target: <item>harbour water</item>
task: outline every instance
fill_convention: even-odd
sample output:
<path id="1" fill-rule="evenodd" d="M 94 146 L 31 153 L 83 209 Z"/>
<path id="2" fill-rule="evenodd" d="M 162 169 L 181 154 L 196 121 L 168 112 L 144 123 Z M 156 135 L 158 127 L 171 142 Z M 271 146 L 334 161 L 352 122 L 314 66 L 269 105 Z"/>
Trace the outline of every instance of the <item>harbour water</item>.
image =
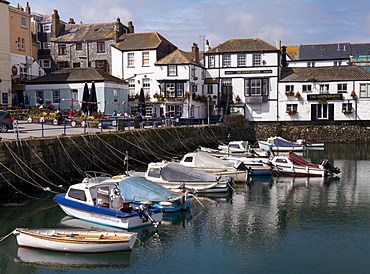
<path id="1" fill-rule="evenodd" d="M 152 227 L 139 230 L 138 240 L 132 252 L 97 254 L 74 254 L 18 248 L 13 234 L 0 242 L 0 273 L 177 273 L 368 273 L 370 268 L 370 144 L 326 144 L 324 151 L 308 151 L 305 157 L 313 162 L 318 163 L 323 159 L 327 159 L 342 171 L 337 177 L 323 180 L 322 178 L 258 178 L 248 185 L 239 183 L 231 195 L 222 197 L 201 197 L 193 202 L 190 211 L 165 215 L 163 223 L 159 228 Z M 20 204 L 11 204 L 0 206 L 0 236 L 5 236 L 17 227 L 40 228 L 68 227 L 99 228 L 99 226 L 67 217 L 53 200 L 53 195 L 43 195 L 35 199 L 28 199 Z"/>

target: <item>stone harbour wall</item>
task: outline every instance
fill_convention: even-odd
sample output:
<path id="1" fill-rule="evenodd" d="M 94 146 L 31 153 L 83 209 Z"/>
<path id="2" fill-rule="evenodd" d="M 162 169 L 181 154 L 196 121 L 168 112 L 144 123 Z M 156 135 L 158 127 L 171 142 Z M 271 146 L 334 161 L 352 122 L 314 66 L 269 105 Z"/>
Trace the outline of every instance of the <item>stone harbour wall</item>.
<path id="1" fill-rule="evenodd" d="M 312 141 L 341 142 L 345 143 L 362 142 L 370 142 L 370 129 L 356 126 L 311 126 L 251 125 L 247 122 L 237 119 L 228 121 L 221 125 L 213 125 L 154 128 L 150 129 L 53 137 L 49 138 L 29 139 L 14 141 L 0 141 L 0 196 L 12 193 L 27 193 L 46 188 L 57 189 L 59 184 L 66 185 L 76 178 L 82 178 L 84 171 L 89 170 L 108 172 L 115 174 L 124 172 L 126 168 L 124 159 L 127 151 L 129 158 L 129 169 L 133 169 L 151 161 L 167 160 L 175 157 L 179 158 L 185 153 L 194 150 L 200 146 L 216 148 L 219 143 L 231 140 L 249 140 L 253 146 L 257 146 L 257 140 L 264 140 L 272 136 L 280 136 L 289 140 L 303 139 Z"/>

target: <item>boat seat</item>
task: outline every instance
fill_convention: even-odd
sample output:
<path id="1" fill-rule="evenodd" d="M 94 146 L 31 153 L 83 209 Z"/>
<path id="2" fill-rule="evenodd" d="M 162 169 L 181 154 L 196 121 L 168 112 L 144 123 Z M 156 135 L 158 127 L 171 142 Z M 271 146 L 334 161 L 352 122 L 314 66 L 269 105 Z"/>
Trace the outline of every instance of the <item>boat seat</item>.
<path id="1" fill-rule="evenodd" d="M 133 210 L 133 208 L 130 203 L 129 201 L 124 201 L 123 200 L 122 205 L 121 211 L 127 213 L 131 213 L 131 210 Z"/>

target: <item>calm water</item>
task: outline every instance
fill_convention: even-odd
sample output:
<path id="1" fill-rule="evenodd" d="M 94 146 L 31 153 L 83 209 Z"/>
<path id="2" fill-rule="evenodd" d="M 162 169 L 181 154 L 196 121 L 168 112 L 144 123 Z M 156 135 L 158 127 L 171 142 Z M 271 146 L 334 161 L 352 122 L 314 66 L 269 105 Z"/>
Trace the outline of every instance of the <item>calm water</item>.
<path id="1" fill-rule="evenodd" d="M 370 157 L 368 153 L 370 145 L 327 145 L 324 151 L 309 151 L 306 156 L 311 161 L 317 163 L 326 158 L 343 171 L 338 177 L 331 180 L 279 178 L 272 180 L 264 177 L 250 185 L 238 185 L 234 193 L 229 197 L 206 197 L 193 202 L 190 212 L 166 215 L 163 224 L 157 231 L 151 228 L 138 231 L 140 240 L 132 252 L 126 253 L 92 254 L 68 254 L 19 248 L 13 235 L 0 242 L 0 273 L 251 273 L 368 273 L 370 268 Z M 51 197 L 30 200 L 19 206 L 0 206 L 0 236 L 4 236 L 17 227 L 79 227 L 98 228 L 94 225 L 65 216 Z"/>

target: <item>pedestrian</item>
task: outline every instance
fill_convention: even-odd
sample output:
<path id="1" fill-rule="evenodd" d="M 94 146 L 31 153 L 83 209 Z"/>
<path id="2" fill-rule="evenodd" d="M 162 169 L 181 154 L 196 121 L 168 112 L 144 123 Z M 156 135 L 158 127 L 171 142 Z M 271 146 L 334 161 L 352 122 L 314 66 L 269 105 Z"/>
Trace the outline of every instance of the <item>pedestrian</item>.
<path id="1" fill-rule="evenodd" d="M 72 118 L 73 116 L 73 109 L 70 109 L 69 113 L 68 114 L 68 118 Z"/>
<path id="2" fill-rule="evenodd" d="M 112 114 L 112 116 L 115 116 L 113 117 L 117 116 L 117 111 L 115 109 Z"/>

